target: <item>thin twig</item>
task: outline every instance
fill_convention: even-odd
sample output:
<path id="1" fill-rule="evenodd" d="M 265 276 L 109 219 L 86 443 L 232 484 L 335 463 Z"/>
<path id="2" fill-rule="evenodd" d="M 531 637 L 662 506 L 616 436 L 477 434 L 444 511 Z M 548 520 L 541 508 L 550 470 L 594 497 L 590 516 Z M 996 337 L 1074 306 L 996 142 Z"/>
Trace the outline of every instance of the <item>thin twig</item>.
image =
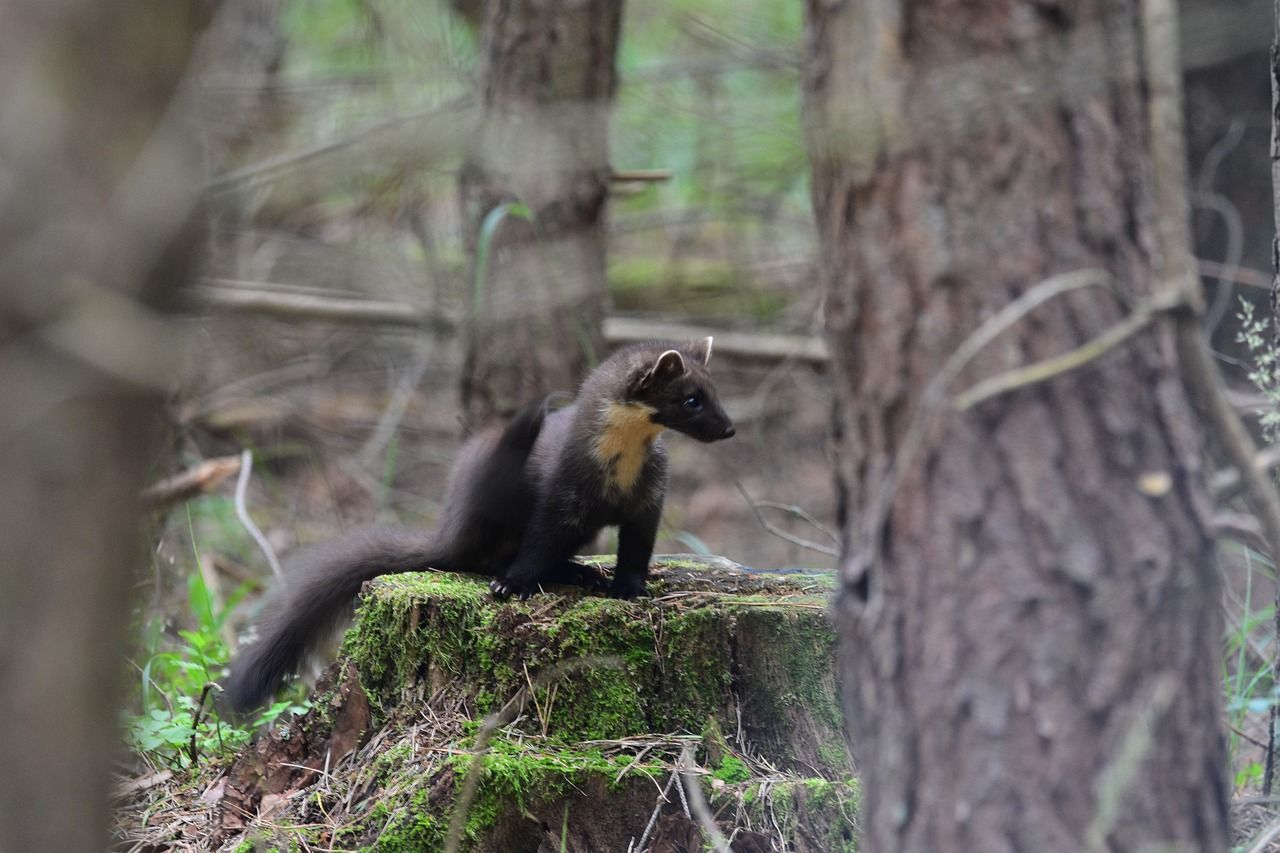
<path id="1" fill-rule="evenodd" d="M 1280 835 L 1280 819 L 1276 819 L 1271 823 L 1257 836 L 1255 840 L 1248 849 L 1247 853 L 1265 853 L 1273 840 Z"/>
<path id="2" fill-rule="evenodd" d="M 484 757 L 487 753 L 492 735 L 498 728 L 510 724 L 518 718 L 535 687 L 545 686 L 585 667 L 602 666 L 621 667 L 622 661 L 614 656 L 590 656 L 563 661 L 544 670 L 531 683 L 520 687 L 500 709 L 487 717 L 477 735 L 475 745 L 472 750 L 472 759 L 467 771 L 461 793 L 455 800 L 445 847 L 445 853 L 455 853 L 459 850 L 465 826 L 466 817 L 474 800 L 482 769 Z"/>
<path id="3" fill-rule="evenodd" d="M 209 492 L 229 476 L 239 470 L 241 464 L 238 455 L 205 460 L 194 467 L 153 484 L 142 491 L 140 497 L 145 507 L 152 510 L 160 509 L 191 497 Z"/>
<path id="4" fill-rule="evenodd" d="M 472 759 L 465 777 L 461 794 L 455 800 L 445 847 L 445 853 L 458 853 L 464 829 L 466 817 L 473 802 L 481 773 L 484 756 L 487 752 L 490 738 L 495 730 L 515 720 L 521 711 L 529 694 L 528 688 L 522 685 L 499 710 L 487 717 L 477 735 L 472 754 Z"/>
<path id="5" fill-rule="evenodd" d="M 740 481 L 735 480 L 735 486 L 751 510 L 756 520 L 766 531 L 795 545 L 829 556 L 835 557 L 840 554 L 837 549 L 796 536 L 773 525 L 766 519 L 760 511 L 760 505 L 749 495 Z"/>
<path id="6" fill-rule="evenodd" d="M 1258 270 L 1245 267 L 1237 267 L 1233 270 L 1221 263 L 1205 259 L 1197 259 L 1197 270 L 1200 275 L 1230 281 L 1246 287 L 1270 290 L 1271 282 L 1270 276 Z"/>
<path id="7" fill-rule="evenodd" d="M 635 853 L 644 853 L 646 843 L 660 813 L 662 806 L 668 802 L 667 796 L 679 775 L 679 768 L 673 770 L 666 786 L 662 791 L 638 844 L 635 849 Z"/>
<path id="8" fill-rule="evenodd" d="M 433 351 L 432 339 L 425 337 L 419 341 L 413 362 L 403 375 L 391 399 L 385 408 L 374 431 L 356 455 L 357 462 L 363 467 L 369 467 L 390 441 L 400 424 L 416 389 L 420 385 L 425 374 L 432 361 Z"/>
<path id="9" fill-rule="evenodd" d="M 1211 495 L 1215 500 L 1220 502 L 1228 500 L 1238 494 L 1243 487 L 1242 480 L 1237 469 L 1233 468 L 1227 468 L 1213 474 L 1209 479 L 1208 486 Z M 1259 473 L 1265 474 L 1275 468 L 1280 466 L 1280 445 L 1273 445 L 1262 450 L 1254 457 L 1253 466 Z"/>
<path id="10" fill-rule="evenodd" d="M 1211 338 L 1231 307 L 1231 300 L 1243 252 L 1243 224 L 1238 208 L 1226 197 L 1216 192 L 1200 191 L 1192 199 L 1195 206 L 1211 210 L 1218 214 L 1223 222 L 1226 231 L 1227 241 L 1222 269 L 1223 275 L 1218 278 L 1218 287 L 1208 311 L 1204 326 L 1206 335 Z"/>
<path id="11" fill-rule="evenodd" d="M 762 508 L 769 508 L 784 511 L 807 522 L 838 545 L 840 539 L 837 533 L 824 525 L 800 506 L 767 500 L 756 500 L 755 505 Z"/>
<path id="12" fill-rule="evenodd" d="M 235 510 L 241 523 L 249 533 L 265 556 L 278 582 L 284 583 L 284 574 L 273 548 L 249 515 L 246 504 L 247 487 L 252 470 L 253 457 L 250 449 L 245 449 L 241 456 L 240 471 L 235 494 Z"/>
<path id="13" fill-rule="evenodd" d="M 610 174 L 610 180 L 616 182 L 638 182 L 653 183 L 669 181 L 674 177 L 674 171 L 670 169 L 641 169 L 619 170 L 615 169 Z"/>
<path id="14" fill-rule="evenodd" d="M 465 138 L 466 128 L 477 119 L 470 98 L 462 98 L 443 105 L 379 121 L 354 131 L 342 138 L 325 142 L 297 152 L 291 152 L 248 165 L 215 178 L 205 189 L 210 194 L 220 194 L 247 184 L 271 179 L 311 161 L 357 145 L 368 146 L 374 137 L 419 122 L 439 120 L 442 131 L 436 131 L 437 142 L 442 142 L 445 136 Z M 421 144 L 417 146 L 425 156 L 438 156 L 448 150 L 449 146 L 444 144 Z M 422 127 L 414 131 L 420 136 Z"/>
<path id="15" fill-rule="evenodd" d="M 1266 749 L 1266 744 L 1249 735 L 1238 727 L 1228 722 L 1226 727 L 1238 736 L 1249 743 L 1259 748 Z"/>
<path id="16" fill-rule="evenodd" d="M 1084 269 L 1054 276 L 1031 287 L 985 321 L 960 344 L 926 386 L 893 461 L 880 486 L 870 501 L 863 515 L 861 548 L 851 552 L 854 558 L 844 568 L 844 583 L 849 586 L 858 585 L 869 569 L 878 562 L 883 530 L 899 485 L 905 473 L 913 465 L 938 412 L 946 401 L 947 390 L 956 377 L 981 350 L 1039 306 L 1062 295 L 1088 287 L 1110 287 L 1112 282 L 1111 274 L 1099 269 Z"/>
<path id="17" fill-rule="evenodd" d="M 207 682 L 202 689 L 198 703 L 192 718 L 191 726 L 192 730 L 189 742 L 189 756 L 193 767 L 197 766 L 199 753 L 197 739 L 199 727 L 203 717 L 206 702 L 212 685 Z"/>
<path id="18" fill-rule="evenodd" d="M 256 314 L 292 320 L 312 320 L 423 328 L 444 334 L 455 332 L 460 324 L 456 317 L 411 303 L 344 295 L 326 294 L 315 289 L 300 290 L 275 283 L 205 278 L 198 287 L 190 288 L 188 296 L 198 308 L 228 312 Z M 791 359 L 821 366 L 830 360 L 826 341 L 819 336 L 754 332 L 739 332 L 693 325 L 614 316 L 605 318 L 603 330 L 605 340 L 614 345 L 657 339 L 690 340 L 714 336 L 716 353 L 765 360 Z"/>
<path id="19" fill-rule="evenodd" d="M 695 340 L 710 336 L 715 338 L 715 354 L 732 354 L 740 357 L 767 360 L 790 358 L 809 363 L 823 364 L 829 361 L 829 351 L 824 338 L 814 335 L 796 335 L 750 332 L 737 332 L 679 323 L 654 321 L 614 316 L 604 320 L 604 337 L 612 344 L 628 343 L 658 339 L 679 340 Z"/>
<path id="20" fill-rule="evenodd" d="M 199 307 L 237 313 L 250 313 L 290 320 L 316 320 L 425 328 L 440 332 L 449 332 L 456 329 L 457 321 L 449 316 L 408 303 L 294 292 L 269 283 L 238 282 L 206 279 L 201 285 L 189 289 L 189 296 Z"/>
<path id="21" fill-rule="evenodd" d="M 719 853 L 730 853 L 730 849 L 727 841 L 716 824 L 703 794 L 700 781 L 694 771 L 694 763 L 691 749 L 687 744 L 682 751 L 680 762 L 683 789 L 687 794 L 688 802 L 695 816 L 708 838 L 713 849 Z"/>
<path id="22" fill-rule="evenodd" d="M 1211 518 L 1211 534 L 1216 538 L 1228 538 L 1233 539 L 1269 557 L 1273 556 L 1268 553 L 1269 544 L 1263 534 L 1262 527 L 1254 516 L 1236 512 L 1218 511 Z"/>
<path id="23" fill-rule="evenodd" d="M 1172 310 L 1181 306 L 1175 294 L 1162 291 L 1156 295 L 1164 298 L 1148 300 L 1137 307 L 1130 315 L 1082 345 L 1066 353 L 1009 371 L 982 381 L 956 396 L 953 405 L 956 410 L 963 411 L 991 398 L 1020 388 L 1039 383 L 1080 368 L 1096 360 L 1150 326 L 1158 312 Z"/>

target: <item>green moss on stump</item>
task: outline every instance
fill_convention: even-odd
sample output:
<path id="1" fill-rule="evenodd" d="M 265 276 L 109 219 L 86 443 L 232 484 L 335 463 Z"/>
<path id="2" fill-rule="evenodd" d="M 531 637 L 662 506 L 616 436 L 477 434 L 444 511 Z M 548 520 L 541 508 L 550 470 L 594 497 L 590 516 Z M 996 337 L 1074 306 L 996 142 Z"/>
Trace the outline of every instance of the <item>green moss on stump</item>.
<path id="1" fill-rule="evenodd" d="M 582 843 L 572 849 L 609 849 L 631 826 L 642 826 L 653 801 L 653 778 L 670 772 L 655 761 L 634 761 L 628 755 L 608 756 L 590 747 L 549 749 L 497 736 L 477 765 L 465 748 L 428 774 L 408 762 L 386 780 L 385 789 L 365 815 L 345 826 L 334 840 L 345 848 L 395 852 L 443 849 L 464 782 L 472 771 L 479 774 L 473 798 L 463 818 L 462 849 L 472 851 L 537 851 L 542 837 L 569 824 L 561 819 L 566 812 L 573 818 L 572 830 Z"/>
<path id="2" fill-rule="evenodd" d="M 406 759 L 371 796 L 366 813 L 344 824 L 333 840 L 335 848 L 398 853 L 443 849 L 468 773 L 479 772 L 474 797 L 462 820 L 462 849 L 471 853 L 528 853 L 561 847 L 569 851 L 622 850 L 642 833 L 657 802 L 657 792 L 671 773 L 670 764 L 651 758 L 635 760 L 628 754 L 606 755 L 594 746 L 559 746 L 511 739 L 498 735 L 478 766 L 464 750 L 424 772 L 419 764 Z M 773 774 L 766 780 L 755 777 L 726 785 L 705 776 L 702 784 L 725 835 L 737 829 L 763 833 L 767 839 L 798 853 L 854 853 L 858 788 L 854 782 L 819 779 L 782 779 Z M 679 815 L 679 801 L 673 792 L 662 814 Z"/>
<path id="3" fill-rule="evenodd" d="M 655 597 L 631 603 L 560 590 L 523 602 L 493 602 L 484 578 L 431 573 L 390 576 L 374 582 L 362 600 L 358 625 L 344 643 L 376 710 L 387 716 L 400 701 L 418 699 L 445 688 L 461 690 L 476 714 L 491 713 L 527 684 L 535 686 L 525 712 L 528 729 L 567 742 L 614 739 L 656 732 L 701 732 L 712 717 L 726 733 L 738 731 L 771 762 L 840 779 L 851 772 L 843 748 L 833 669 L 835 640 L 826 609 L 827 587 L 809 579 L 778 579 L 724 569 L 688 558 L 666 561 L 650 586 Z"/>

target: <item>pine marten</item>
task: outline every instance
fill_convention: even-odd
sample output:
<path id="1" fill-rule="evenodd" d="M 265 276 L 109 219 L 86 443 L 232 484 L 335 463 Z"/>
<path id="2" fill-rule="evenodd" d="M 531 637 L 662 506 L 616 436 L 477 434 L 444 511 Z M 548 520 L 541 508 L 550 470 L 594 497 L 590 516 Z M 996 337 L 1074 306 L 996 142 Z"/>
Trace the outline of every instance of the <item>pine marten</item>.
<path id="1" fill-rule="evenodd" d="M 365 581 L 386 574 L 428 569 L 489 575 L 494 596 L 527 598 L 545 584 L 573 584 L 625 599 L 643 594 L 662 509 L 666 480 L 666 454 L 660 435 L 667 427 L 707 443 L 734 436 L 734 428 L 718 400 L 708 370 L 712 338 L 690 343 L 653 342 L 634 345 L 617 352 L 587 375 L 573 404 L 549 412 L 547 399 L 529 406 L 509 422 L 478 433 L 465 444 L 451 471 L 440 524 L 433 532 L 379 528 L 353 532 L 300 553 L 290 571 L 291 583 L 273 594 L 258 639 L 234 659 L 225 692 L 233 709 L 244 710 L 263 704 L 314 645 L 347 610 Z M 617 562 L 612 581 L 571 559 L 606 526 L 618 526 Z"/>

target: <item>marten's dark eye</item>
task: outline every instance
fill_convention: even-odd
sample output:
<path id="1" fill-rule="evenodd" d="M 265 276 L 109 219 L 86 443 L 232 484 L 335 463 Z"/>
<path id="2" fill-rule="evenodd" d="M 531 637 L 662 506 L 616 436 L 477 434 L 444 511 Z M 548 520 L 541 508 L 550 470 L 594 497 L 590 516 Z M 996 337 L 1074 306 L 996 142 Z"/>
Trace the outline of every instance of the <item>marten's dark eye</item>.
<path id="1" fill-rule="evenodd" d="M 695 394 L 689 396 L 684 400 L 683 405 L 685 409 L 694 412 L 702 411 L 703 405 L 701 397 Z"/>

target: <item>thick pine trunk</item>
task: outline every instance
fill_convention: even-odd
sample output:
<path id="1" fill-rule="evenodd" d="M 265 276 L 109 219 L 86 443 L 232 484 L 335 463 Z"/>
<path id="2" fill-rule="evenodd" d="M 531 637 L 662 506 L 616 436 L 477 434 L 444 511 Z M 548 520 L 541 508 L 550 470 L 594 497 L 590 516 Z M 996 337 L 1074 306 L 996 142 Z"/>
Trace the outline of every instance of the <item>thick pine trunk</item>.
<path id="1" fill-rule="evenodd" d="M 462 169 L 462 200 L 469 247 L 488 260 L 471 280 L 472 321 L 466 333 L 462 396 L 467 418 L 473 422 L 512 409 L 545 391 L 572 389 L 586 368 L 601 356 L 601 327 L 606 290 L 604 214 L 609 182 L 608 121 L 616 83 L 615 58 L 622 14 L 621 0 L 493 0 L 487 5 L 483 35 L 483 124 L 477 147 Z M 504 204 L 525 206 L 529 219 L 515 212 L 495 213 Z"/>
<path id="2" fill-rule="evenodd" d="M 153 454 L 160 391 L 174 365 L 173 339 L 149 309 L 185 280 L 200 231 L 193 226 L 199 161 L 166 109 L 181 78 L 197 32 L 213 4 L 198 2 L 126 2 L 21 0 L 0 5 L 0 401 L 0 828 L 0 851 L 101 851 L 107 848 L 107 788 L 120 741 L 117 713 L 132 571 L 147 564 L 139 536 L 139 490 Z"/>
<path id="3" fill-rule="evenodd" d="M 896 491 L 886 523 L 867 537 L 867 517 L 932 377 L 979 324 L 1037 282 L 1057 273 L 1095 266 L 1115 276 L 1118 295 L 1093 287 L 1044 304 L 981 352 L 950 390 L 1067 350 L 1101 333 L 1159 285 L 1138 3 L 1133 0 L 968 3 L 916 0 L 839 3 L 809 0 L 807 106 L 836 393 L 838 487 L 843 507 L 842 674 L 850 733 L 865 788 L 863 819 L 868 851 L 1127 851 L 1167 843 L 1184 850 L 1225 850 L 1227 837 L 1217 653 L 1220 631 L 1217 584 L 1198 459 L 1201 441 L 1176 371 L 1172 338 L 1159 323 L 1092 365 L 957 412 L 945 407 Z"/>
<path id="4" fill-rule="evenodd" d="M 1280 0 L 1275 0 L 1273 13 L 1273 38 L 1270 52 L 1271 114 L 1271 131 L 1270 150 L 1274 232 L 1272 242 L 1272 264 L 1273 276 L 1270 295 L 1272 314 L 1271 346 L 1280 350 Z M 1263 787 L 1263 794 L 1269 796 L 1275 786 L 1277 769 L 1276 765 L 1277 741 L 1277 721 L 1280 711 L 1273 703 L 1270 713 Z M 1276 589 L 1273 627 L 1276 640 L 1272 670 L 1273 681 L 1280 685 L 1280 585 Z"/>

